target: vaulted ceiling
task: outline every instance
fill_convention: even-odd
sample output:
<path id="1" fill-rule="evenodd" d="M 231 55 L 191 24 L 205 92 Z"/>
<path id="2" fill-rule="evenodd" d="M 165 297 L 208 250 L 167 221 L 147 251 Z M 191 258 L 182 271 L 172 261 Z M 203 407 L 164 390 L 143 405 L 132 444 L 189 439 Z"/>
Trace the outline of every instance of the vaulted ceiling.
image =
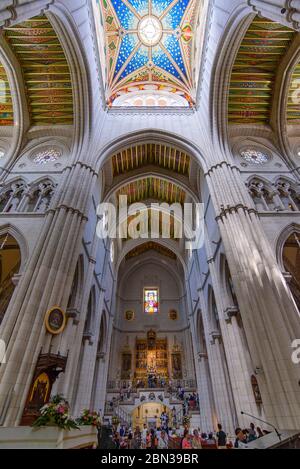
<path id="1" fill-rule="evenodd" d="M 296 33 L 292 30 L 268 19 L 256 17 L 251 24 L 242 42 L 233 67 L 230 85 L 228 114 L 229 122 L 233 124 L 269 124 L 271 115 L 273 100 L 274 86 L 279 64 L 284 57 L 288 50 Z M 289 105 L 288 114 L 290 118 L 292 113 Z"/>
<path id="2" fill-rule="evenodd" d="M 11 92 L 9 83 L 7 75 L 5 70 L 2 64 L 0 62 L 0 125 L 5 126 L 9 125 L 13 125 L 14 121 L 13 112 L 13 108 Z"/>
<path id="3" fill-rule="evenodd" d="M 166 202 L 170 204 L 177 203 L 184 204 L 186 195 L 185 191 L 178 186 L 172 183 L 159 178 L 148 177 L 146 178 L 140 179 L 123 186 L 117 193 L 118 201 L 120 195 L 126 195 L 128 198 L 128 204 L 132 204 L 137 202 L 144 201 L 151 199 Z"/>
<path id="4" fill-rule="evenodd" d="M 195 84 L 192 69 L 194 33 L 198 16 L 200 2 L 196 0 L 96 0 L 101 18 L 95 20 L 103 22 L 106 36 L 106 79 L 107 83 L 106 92 L 107 101 L 110 106 L 115 99 L 123 94 L 141 91 L 163 91 L 183 96 L 191 106 L 195 101 Z"/>
<path id="5" fill-rule="evenodd" d="M 191 163 L 189 155 L 173 147 L 162 144 L 148 143 L 131 146 L 113 155 L 111 159 L 114 177 L 131 171 L 151 165 L 157 166 L 161 168 L 173 171 L 179 174 L 188 176 L 190 171 L 190 163 Z"/>
<path id="6" fill-rule="evenodd" d="M 135 258 L 149 251 L 154 251 L 160 254 L 161 255 L 169 258 L 175 260 L 177 259 L 177 256 L 170 250 L 164 246 L 152 241 L 148 241 L 150 242 L 143 243 L 142 245 L 138 246 L 129 252 L 126 256 L 126 260 L 131 260 L 129 259 Z"/>
<path id="7" fill-rule="evenodd" d="M 300 124 L 300 63 L 298 63 L 295 68 L 292 75 L 289 90 L 287 108 L 287 118 L 289 124 Z"/>
<path id="8" fill-rule="evenodd" d="M 49 20 L 44 16 L 38 16 L 8 28 L 5 28 L 4 36 L 20 64 L 23 76 L 31 125 L 39 125 L 73 124 L 73 102 L 72 85 L 69 67 L 61 44 Z M 10 104 L 10 95 L 7 93 L 7 103 Z M 6 111 L 10 116 L 11 109 Z M 4 72 L 0 67 L 0 73 Z"/>

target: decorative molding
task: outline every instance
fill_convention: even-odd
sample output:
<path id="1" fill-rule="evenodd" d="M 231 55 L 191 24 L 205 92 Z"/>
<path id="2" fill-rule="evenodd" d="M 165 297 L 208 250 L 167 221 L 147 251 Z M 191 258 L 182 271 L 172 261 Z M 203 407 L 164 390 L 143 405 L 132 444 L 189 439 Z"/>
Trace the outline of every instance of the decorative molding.
<path id="1" fill-rule="evenodd" d="M 75 308 L 68 308 L 66 311 L 66 315 L 67 319 L 73 319 L 73 323 L 74 325 L 78 325 L 80 321 L 80 311 L 79 311 Z"/>
<path id="2" fill-rule="evenodd" d="M 232 318 L 237 316 L 239 314 L 239 310 L 237 306 L 228 306 L 224 311 L 224 316 L 225 320 L 227 323 L 231 323 Z"/>

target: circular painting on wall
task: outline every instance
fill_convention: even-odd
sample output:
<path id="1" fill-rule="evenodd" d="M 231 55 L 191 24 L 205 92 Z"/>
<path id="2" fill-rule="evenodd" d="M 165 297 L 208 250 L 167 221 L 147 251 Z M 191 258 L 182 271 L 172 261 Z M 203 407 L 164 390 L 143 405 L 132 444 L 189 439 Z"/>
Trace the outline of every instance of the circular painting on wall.
<path id="1" fill-rule="evenodd" d="M 170 320 L 174 321 L 178 319 L 178 314 L 176 310 L 173 309 L 169 311 L 169 316 Z"/>
<path id="2" fill-rule="evenodd" d="M 132 321 L 134 319 L 135 315 L 134 311 L 130 310 L 129 310 L 125 312 L 125 319 L 128 321 Z"/>
<path id="3" fill-rule="evenodd" d="M 66 323 L 66 317 L 64 311 L 60 308 L 58 307 L 54 307 L 47 311 L 45 319 L 45 325 L 48 332 L 54 335 L 56 335 L 60 333 L 64 330 Z"/>

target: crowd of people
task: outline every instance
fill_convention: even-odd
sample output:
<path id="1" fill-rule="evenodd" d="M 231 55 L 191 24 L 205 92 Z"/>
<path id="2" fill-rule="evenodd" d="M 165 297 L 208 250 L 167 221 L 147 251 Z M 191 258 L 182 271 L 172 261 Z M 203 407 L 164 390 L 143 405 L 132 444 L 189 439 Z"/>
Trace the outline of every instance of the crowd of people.
<path id="1" fill-rule="evenodd" d="M 254 423 L 251 423 L 249 429 L 245 429 L 237 428 L 235 432 L 236 437 L 234 446 L 237 448 L 242 447 L 242 446 L 247 444 L 270 433 L 269 431 L 265 430 L 263 430 L 259 427 L 255 427 Z"/>
<path id="2" fill-rule="evenodd" d="M 120 425 L 113 434 L 113 440 L 114 444 L 117 449 L 163 449 L 176 448 L 185 450 L 194 449 L 222 449 L 239 448 L 248 443 L 269 433 L 251 423 L 249 429 L 243 429 L 237 428 L 235 442 L 224 431 L 220 423 L 216 432 L 201 433 L 200 429 L 195 429 L 191 430 L 188 428 L 173 429 L 169 427 L 169 420 L 168 415 L 164 412 L 161 416 L 161 426 L 157 428 L 148 428 L 145 423 L 142 429 L 137 426 L 134 431 L 130 428 Z"/>

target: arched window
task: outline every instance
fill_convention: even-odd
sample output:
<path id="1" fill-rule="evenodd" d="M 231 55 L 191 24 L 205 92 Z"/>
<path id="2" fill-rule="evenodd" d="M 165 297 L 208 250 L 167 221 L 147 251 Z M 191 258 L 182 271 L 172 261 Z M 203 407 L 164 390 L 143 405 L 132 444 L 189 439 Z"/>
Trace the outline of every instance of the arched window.
<path id="1" fill-rule="evenodd" d="M 21 180 L 20 181 L 12 183 L 4 188 L 0 195 L 0 210 L 3 212 L 14 212 L 18 211 L 22 200 L 24 195 L 27 188 L 25 182 Z"/>
<path id="2" fill-rule="evenodd" d="M 282 205 L 284 210 L 295 211 L 300 210 L 300 193 L 295 188 L 291 182 L 281 177 L 276 183 L 276 188 L 279 194 Z"/>
<path id="3" fill-rule="evenodd" d="M 211 303 L 212 319 L 214 323 L 218 330 L 220 329 L 219 319 L 219 315 L 217 306 L 215 298 L 215 295 L 213 290 L 211 290 Z"/>
<path id="4" fill-rule="evenodd" d="M 262 399 L 258 383 L 257 379 L 255 375 L 252 375 L 251 378 L 251 383 L 253 391 L 254 397 L 255 397 L 255 401 L 257 405 L 261 405 L 262 403 Z"/>
<path id="5" fill-rule="evenodd" d="M 18 244 L 14 237 L 7 233 L 0 236 L 0 324 L 1 324 L 8 306 L 13 294 L 15 287 L 13 280 L 14 276 L 19 272 L 21 261 L 21 252 Z"/>
<path id="6" fill-rule="evenodd" d="M 230 294 L 234 307 L 235 305 L 238 309 L 238 303 L 234 287 L 231 274 L 230 271 L 227 260 L 225 260 L 225 277 L 227 284 L 228 290 Z"/>
<path id="7" fill-rule="evenodd" d="M 43 213 L 49 208 L 54 191 L 54 185 L 50 180 L 45 180 L 32 188 L 28 194 L 28 198 L 25 210 L 28 212 L 36 212 Z"/>
<path id="8" fill-rule="evenodd" d="M 259 211 L 263 211 L 274 210 L 275 206 L 272 193 L 266 183 L 262 180 L 256 177 L 248 183 L 249 192 L 252 198 L 256 208 Z"/>
<path id="9" fill-rule="evenodd" d="M 84 338 L 91 338 L 93 334 L 94 330 L 94 326 L 95 306 L 95 287 L 93 286 L 90 293 L 88 303 L 87 312 L 84 330 Z"/>
<path id="10" fill-rule="evenodd" d="M 294 297 L 299 310 L 300 310 L 300 231 L 298 232 L 295 231 L 290 235 L 285 243 L 283 250 L 283 264 L 286 272 L 290 273 L 291 277 L 289 281 L 289 285 L 292 293 Z"/>

